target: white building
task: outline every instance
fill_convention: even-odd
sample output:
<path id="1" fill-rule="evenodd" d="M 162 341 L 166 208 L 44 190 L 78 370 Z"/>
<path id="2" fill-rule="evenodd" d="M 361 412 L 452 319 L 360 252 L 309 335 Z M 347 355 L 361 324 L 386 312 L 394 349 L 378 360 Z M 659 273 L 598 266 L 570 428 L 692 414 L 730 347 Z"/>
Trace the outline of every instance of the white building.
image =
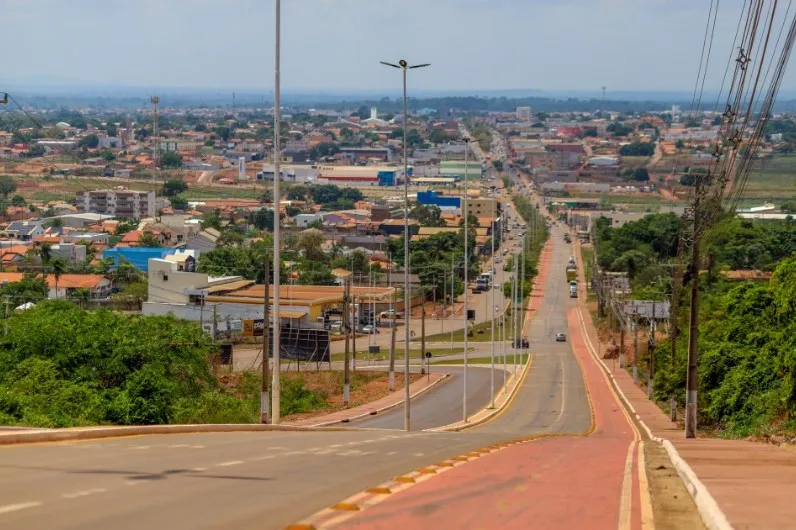
<path id="1" fill-rule="evenodd" d="M 323 213 L 314 213 L 310 214 L 299 214 L 294 217 L 297 227 L 302 228 L 307 228 L 308 225 L 315 221 L 319 220 L 323 221 L 324 215 Z"/>
<path id="2" fill-rule="evenodd" d="M 532 117 L 531 107 L 516 107 L 516 119 L 523 121 L 530 121 Z"/>
<path id="3" fill-rule="evenodd" d="M 157 211 L 155 192 L 125 190 L 121 191 L 103 190 L 95 191 L 80 191 L 76 193 L 75 205 L 81 213 L 90 212 L 110 215 L 122 218 L 138 219 L 155 216 Z"/>

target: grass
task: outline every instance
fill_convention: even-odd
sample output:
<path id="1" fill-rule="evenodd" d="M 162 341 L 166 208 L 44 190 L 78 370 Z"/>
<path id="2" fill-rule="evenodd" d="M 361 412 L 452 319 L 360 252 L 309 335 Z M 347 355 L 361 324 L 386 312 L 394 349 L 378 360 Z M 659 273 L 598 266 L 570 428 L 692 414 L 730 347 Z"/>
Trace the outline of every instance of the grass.
<path id="1" fill-rule="evenodd" d="M 796 180 L 794 176 L 796 172 L 796 156 L 778 155 L 770 159 L 756 161 L 749 175 L 746 190 L 743 197 L 747 199 L 756 199 L 758 203 L 766 200 L 772 201 L 776 204 L 796 197 Z"/>
<path id="2" fill-rule="evenodd" d="M 463 364 L 463 359 L 456 359 L 436 361 L 432 360 L 431 364 L 436 365 L 458 365 Z M 491 364 L 491 357 L 477 357 L 475 358 L 468 358 L 468 364 Z M 520 354 L 517 356 L 518 360 L 518 364 L 522 364 L 526 362 L 530 354 Z M 513 354 L 507 353 L 507 361 L 509 364 L 513 364 L 514 360 Z M 502 356 L 500 360 L 496 354 L 495 359 L 495 365 L 502 364 Z"/>
<path id="3" fill-rule="evenodd" d="M 585 277 L 587 281 L 587 288 L 590 289 L 590 284 L 589 286 L 588 281 L 591 276 L 591 270 L 593 262 L 594 249 L 591 247 L 588 248 L 581 246 L 582 264 L 583 262 Z"/>
<path id="4" fill-rule="evenodd" d="M 361 350 L 356 352 L 356 359 L 363 361 L 385 361 L 389 360 L 389 347 L 385 348 L 383 346 L 381 352 L 377 354 L 369 354 L 367 350 Z M 454 347 L 454 349 L 446 348 L 427 348 L 426 351 L 431 352 L 433 357 L 445 355 L 457 354 L 461 354 L 465 351 L 460 347 Z M 410 351 L 410 359 L 420 359 L 421 350 L 417 344 L 412 344 Z M 404 350 L 403 345 L 396 345 L 396 354 L 394 358 L 404 360 Z M 330 355 L 332 361 L 344 361 L 345 353 L 334 353 Z"/>
<path id="5" fill-rule="evenodd" d="M 492 338 L 491 330 L 492 326 L 491 321 L 486 321 L 470 327 L 473 335 L 467 339 L 471 342 L 491 342 Z M 445 333 L 426 337 L 426 341 L 436 342 L 451 341 L 451 333 Z M 464 330 L 461 329 L 453 332 L 452 342 L 464 342 Z M 511 328 L 508 324 L 511 314 L 510 308 L 507 314 L 507 328 L 508 340 L 511 340 Z M 499 339 L 499 319 L 495 319 L 495 328 L 496 340 Z M 417 338 L 413 342 L 418 343 Z"/>

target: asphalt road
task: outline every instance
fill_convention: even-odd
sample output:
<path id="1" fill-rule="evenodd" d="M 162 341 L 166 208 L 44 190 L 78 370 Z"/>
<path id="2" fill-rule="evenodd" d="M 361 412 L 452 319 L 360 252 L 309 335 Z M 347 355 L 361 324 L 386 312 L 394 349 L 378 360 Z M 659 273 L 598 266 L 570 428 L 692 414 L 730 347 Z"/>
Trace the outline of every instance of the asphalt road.
<path id="1" fill-rule="evenodd" d="M 463 419 L 463 368 L 450 366 L 438 367 L 432 365 L 432 371 L 444 371 L 453 374 L 452 380 L 438 386 L 437 390 L 412 402 L 410 409 L 410 421 L 412 430 L 423 430 L 451 424 Z M 487 368 L 474 368 L 468 368 L 468 414 L 472 415 L 488 405 L 490 400 L 491 370 Z M 356 428 L 404 429 L 404 407 L 398 407 L 386 413 L 354 424 Z M 497 393 L 502 386 L 504 371 L 495 367 L 495 388 Z"/>
<path id="2" fill-rule="evenodd" d="M 533 356 L 532 368 L 511 407 L 489 424 L 460 433 L 403 432 L 398 430 L 355 430 L 296 433 L 278 432 L 145 436 L 97 441 L 0 447 L 0 528 L 23 529 L 254 528 L 280 528 L 359 491 L 409 471 L 505 439 L 545 432 L 578 433 L 588 429 L 590 412 L 580 371 L 568 343 L 554 343 L 554 333 L 566 330 L 566 310 L 575 301 L 568 298 L 564 270 L 569 251 L 554 228 L 551 264 L 544 301 L 530 329 Z M 415 402 L 415 428 L 424 427 L 424 409 L 435 420 L 437 403 L 450 401 L 449 414 L 456 416 L 454 397 L 441 399 L 441 391 L 456 394 L 453 382 Z M 472 393 L 483 396 L 483 376 L 480 384 L 470 384 Z M 477 378 L 488 370 L 473 370 L 471 380 Z"/>

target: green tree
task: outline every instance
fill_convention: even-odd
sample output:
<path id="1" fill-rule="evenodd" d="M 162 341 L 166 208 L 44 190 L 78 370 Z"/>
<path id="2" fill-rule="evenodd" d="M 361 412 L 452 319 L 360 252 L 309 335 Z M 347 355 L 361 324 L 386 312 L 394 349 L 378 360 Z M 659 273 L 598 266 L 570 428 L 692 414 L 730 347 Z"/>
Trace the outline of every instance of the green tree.
<path id="1" fill-rule="evenodd" d="M 202 229 L 212 228 L 217 230 L 221 230 L 221 225 L 220 210 L 216 209 L 212 213 L 203 215 L 201 222 Z"/>
<path id="2" fill-rule="evenodd" d="M 117 129 L 116 125 L 112 123 L 109 123 L 106 127 L 106 132 L 109 137 L 116 137 L 118 132 Z"/>
<path id="3" fill-rule="evenodd" d="M 306 201 L 310 193 L 310 188 L 304 185 L 294 185 L 289 188 L 287 192 L 287 199 L 293 201 Z"/>
<path id="4" fill-rule="evenodd" d="M 496 171 L 501 172 L 504 170 L 504 165 L 502 161 L 498 160 L 493 160 L 492 164 Z"/>
<path id="5" fill-rule="evenodd" d="M 96 134 L 92 133 L 83 137 L 78 144 L 80 147 L 84 147 L 92 149 L 97 148 L 99 144 L 99 139 Z"/>
<path id="6" fill-rule="evenodd" d="M 182 179 L 178 178 L 173 178 L 175 179 L 170 179 L 164 182 L 163 187 L 163 195 L 167 197 L 174 197 L 188 190 L 188 186 Z"/>
<path id="7" fill-rule="evenodd" d="M 446 226 L 445 221 L 441 217 L 441 211 L 439 207 L 432 205 L 424 205 L 418 204 L 410 210 L 409 217 L 418 221 L 421 226 L 436 227 Z"/>
<path id="8" fill-rule="evenodd" d="M 7 199 L 9 195 L 15 192 L 17 188 L 16 181 L 9 175 L 0 175 L 0 194 L 3 198 Z"/>
<path id="9" fill-rule="evenodd" d="M 159 248 L 163 246 L 156 236 L 151 232 L 147 231 L 142 233 L 140 237 L 138 242 L 138 246 L 148 248 Z"/>
<path id="10" fill-rule="evenodd" d="M 160 167 L 167 169 L 174 169 L 182 167 L 182 156 L 175 152 L 170 151 L 162 154 L 160 158 Z"/>
<path id="11" fill-rule="evenodd" d="M 340 151 L 339 145 L 333 143 L 325 142 L 315 145 L 310 151 L 309 155 L 311 160 L 318 160 L 325 157 L 332 156 Z"/>
<path id="12" fill-rule="evenodd" d="M 172 196 L 169 200 L 173 208 L 177 210 L 187 210 L 189 206 L 188 200 L 183 197 L 179 196 Z"/>
<path id="13" fill-rule="evenodd" d="M 634 168 L 632 174 L 632 178 L 637 181 L 641 182 L 645 182 L 650 180 L 649 173 L 647 169 L 643 167 Z"/>
<path id="14" fill-rule="evenodd" d="M 213 129 L 214 133 L 220 137 L 225 143 L 230 139 L 232 133 L 229 127 L 224 126 L 220 126 Z"/>
<path id="15" fill-rule="evenodd" d="M 320 262 L 325 261 L 326 257 L 323 251 L 322 246 L 326 239 L 322 232 L 317 229 L 311 228 L 301 232 L 298 237 L 296 247 L 302 252 L 305 259 L 309 261 Z"/>
<path id="16" fill-rule="evenodd" d="M 634 142 L 629 144 L 623 145 L 620 149 L 619 154 L 623 156 L 651 156 L 654 154 L 655 146 L 654 142 Z"/>
<path id="17" fill-rule="evenodd" d="M 12 206 L 19 207 L 24 206 L 26 205 L 26 201 L 24 197 L 20 195 L 16 195 L 12 197 L 11 202 Z"/>

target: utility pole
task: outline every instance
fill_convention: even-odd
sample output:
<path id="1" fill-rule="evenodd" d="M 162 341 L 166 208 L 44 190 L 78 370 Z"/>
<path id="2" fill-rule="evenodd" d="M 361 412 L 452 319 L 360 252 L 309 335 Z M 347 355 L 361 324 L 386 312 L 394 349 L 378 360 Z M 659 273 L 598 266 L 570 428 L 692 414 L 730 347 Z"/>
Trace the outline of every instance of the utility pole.
<path id="1" fill-rule="evenodd" d="M 350 352 L 349 347 L 350 339 L 350 327 L 349 323 L 350 317 L 349 298 L 351 277 L 345 281 L 344 287 L 343 304 L 343 317 L 344 321 L 343 325 L 345 332 L 344 375 L 344 387 L 343 406 L 348 407 L 350 403 Z"/>
<path id="2" fill-rule="evenodd" d="M 355 373 L 356 367 L 356 356 L 357 348 L 356 343 L 357 333 L 357 329 L 360 323 L 360 317 L 356 301 L 356 296 L 351 294 L 351 300 L 353 315 L 353 320 L 354 322 L 352 334 L 352 356 L 351 361 L 352 369 Z"/>
<path id="3" fill-rule="evenodd" d="M 269 278 L 270 274 L 268 257 L 266 254 L 264 265 L 264 297 L 263 320 L 262 367 L 261 400 L 260 406 L 261 414 L 261 423 L 266 425 L 269 421 L 269 409 L 270 405 L 269 388 L 269 339 L 270 333 L 269 310 Z"/>
<path id="4" fill-rule="evenodd" d="M 633 378 L 633 383 L 637 385 L 638 383 L 638 310 L 634 303 L 634 317 L 633 321 L 634 337 L 634 345 L 633 372 L 632 370 Z"/>
<path id="5" fill-rule="evenodd" d="M 280 205 L 281 155 L 280 142 L 281 108 L 280 98 L 281 84 L 280 78 L 281 38 L 281 0 L 275 0 L 275 25 L 274 102 L 274 187 L 273 191 L 274 205 L 273 263 L 274 277 L 274 314 L 273 355 L 274 363 L 272 389 L 272 420 L 274 424 L 280 424 L 281 406 L 281 384 L 280 380 L 281 364 L 281 351 L 280 284 Z"/>
<path id="6" fill-rule="evenodd" d="M 625 316 L 618 314 L 622 312 L 620 307 L 617 312 L 620 328 L 620 342 L 619 365 L 620 370 L 625 367 Z"/>
<path id="7" fill-rule="evenodd" d="M 454 316 L 455 314 L 455 302 L 456 298 L 455 291 L 455 259 L 453 255 L 451 257 L 451 315 Z M 450 337 L 450 350 L 453 351 L 453 324 L 451 324 Z"/>
<path id="8" fill-rule="evenodd" d="M 393 290 L 391 294 L 390 302 L 391 320 L 391 332 L 389 358 L 389 390 L 394 392 L 395 384 L 395 354 L 396 342 L 397 320 L 395 305 L 395 296 L 396 292 Z M 392 288 L 392 280 L 391 276 L 392 266 L 391 254 L 388 254 L 388 283 L 391 290 Z"/>
<path id="9" fill-rule="evenodd" d="M 425 375 L 425 366 L 424 362 L 425 356 L 425 340 L 426 302 L 426 295 L 424 291 L 423 296 L 422 304 L 421 321 L 421 351 L 420 355 L 421 371 L 421 375 Z"/>
<path id="10" fill-rule="evenodd" d="M 695 438 L 697 429 L 697 393 L 698 327 L 699 305 L 699 272 L 700 254 L 699 250 L 700 240 L 699 234 L 701 213 L 700 215 L 703 174 L 697 174 L 695 191 L 692 254 L 690 268 L 691 294 L 690 298 L 691 302 L 689 321 L 688 363 L 685 421 L 685 438 Z"/>
<path id="11" fill-rule="evenodd" d="M 656 339 L 655 335 L 656 327 L 656 307 L 655 302 L 653 299 L 652 308 L 652 318 L 649 327 L 649 337 L 648 341 L 649 357 L 648 398 L 652 400 L 654 393 L 654 383 L 655 361 L 655 353 Z"/>
<path id="12" fill-rule="evenodd" d="M 9 311 L 9 307 L 10 301 L 8 295 L 5 299 L 5 304 L 4 325 L 4 335 L 8 335 L 8 325 Z"/>

